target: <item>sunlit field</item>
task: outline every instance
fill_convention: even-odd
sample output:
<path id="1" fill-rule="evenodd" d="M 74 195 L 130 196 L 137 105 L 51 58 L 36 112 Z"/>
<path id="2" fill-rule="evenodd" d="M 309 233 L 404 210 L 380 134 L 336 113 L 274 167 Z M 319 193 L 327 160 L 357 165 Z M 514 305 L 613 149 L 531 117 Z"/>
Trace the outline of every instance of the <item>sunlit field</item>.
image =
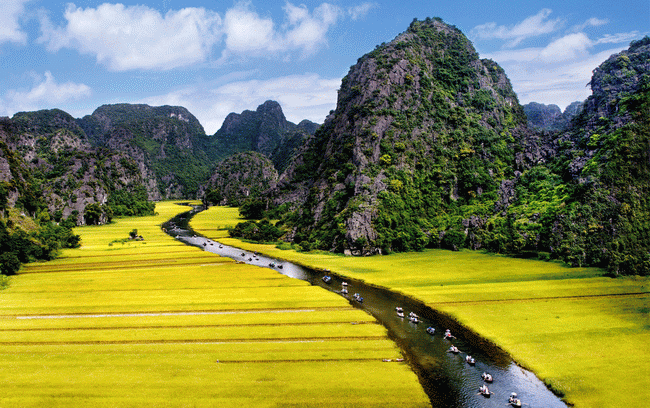
<path id="1" fill-rule="evenodd" d="M 422 252 L 360 258 L 321 253 L 300 253 L 290 250 L 281 250 L 272 245 L 258 245 L 227 238 L 221 238 L 220 242 L 322 269 L 326 268 L 340 274 L 392 289 L 423 301 L 435 309 L 446 313 L 510 353 L 518 363 L 532 370 L 567 401 L 579 407 L 607 407 L 636 405 L 650 399 L 650 311 L 648 278 L 631 277 L 614 279 L 604 277 L 604 271 L 594 268 L 569 268 L 557 263 L 511 258 L 471 251 L 426 250 Z M 192 227 L 210 237 L 223 237 L 226 213 L 221 207 L 213 207 L 193 218 Z M 235 215 L 231 224 L 238 222 Z"/>
<path id="2" fill-rule="evenodd" d="M 272 270 L 245 265 L 182 244 L 162 232 L 160 224 L 188 208 L 168 203 L 157 203 L 157 216 L 119 220 L 109 225 L 78 228 L 75 232 L 82 236 L 82 248 L 65 251 L 58 260 L 25 266 L 0 296 L 0 407 L 140 407 L 144 406 L 179 407 L 341 407 L 430 406 L 415 375 L 405 363 L 393 362 L 402 355 L 373 318 L 333 293 L 284 276 Z M 123 242 L 133 228 L 138 230 L 145 241 Z"/>

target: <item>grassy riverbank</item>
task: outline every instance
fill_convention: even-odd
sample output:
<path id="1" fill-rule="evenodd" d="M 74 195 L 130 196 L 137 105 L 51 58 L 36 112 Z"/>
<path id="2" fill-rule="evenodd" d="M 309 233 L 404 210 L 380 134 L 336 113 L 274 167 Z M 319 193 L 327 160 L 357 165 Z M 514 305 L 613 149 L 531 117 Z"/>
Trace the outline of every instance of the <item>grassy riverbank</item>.
<path id="1" fill-rule="evenodd" d="M 300 253 L 289 250 L 280 250 L 272 245 L 257 245 L 228 238 L 224 228 L 239 221 L 235 210 L 214 207 L 194 217 L 191 225 L 194 229 L 225 243 L 318 268 L 327 268 L 340 274 L 392 289 L 421 300 L 437 310 L 443 311 L 507 351 L 521 364 L 531 369 L 569 402 L 578 407 L 629 407 L 650 399 L 650 362 L 649 279 L 634 277 L 612 279 L 603 276 L 604 271 L 594 268 L 569 268 L 557 263 L 510 258 L 470 251 L 456 252 L 437 250 L 364 258 L 346 257 L 324 253 Z"/>
<path id="2" fill-rule="evenodd" d="M 57 261 L 26 265 L 0 294 L 0 407 L 131 407 L 152 406 L 179 407 L 269 407 L 284 406 L 341 407 L 430 406 L 417 379 L 406 364 L 381 361 L 400 357 L 399 351 L 386 336 L 386 330 L 365 313 L 353 308 L 337 295 L 267 269 L 244 265 L 182 244 L 161 232 L 160 224 L 187 208 L 168 203 L 157 203 L 158 216 L 121 219 L 110 225 L 77 228 L 74 232 L 82 236 L 82 248 L 65 251 Z M 140 242 L 124 240 L 134 228 L 146 239 Z"/>

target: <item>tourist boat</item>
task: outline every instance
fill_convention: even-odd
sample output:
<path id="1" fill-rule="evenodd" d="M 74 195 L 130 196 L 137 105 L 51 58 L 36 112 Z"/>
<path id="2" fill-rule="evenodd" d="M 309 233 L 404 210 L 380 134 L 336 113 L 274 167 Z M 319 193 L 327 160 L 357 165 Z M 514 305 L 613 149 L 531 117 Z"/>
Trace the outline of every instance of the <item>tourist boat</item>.
<path id="1" fill-rule="evenodd" d="M 455 339 L 455 338 L 451 333 L 449 329 L 447 329 L 444 335 L 444 339 Z"/>
<path id="2" fill-rule="evenodd" d="M 404 318 L 405 316 L 403 312 L 404 311 L 399 311 L 399 310 L 396 312 L 398 317 L 400 318 Z"/>
<path id="3" fill-rule="evenodd" d="M 396 312 L 400 313 L 399 312 L 403 313 L 403 311 L 402 307 L 398 306 L 395 308 Z"/>
<path id="4" fill-rule="evenodd" d="M 428 328 L 427 326 L 426 332 L 431 335 L 434 335 L 435 331 L 435 328 L 434 328 L 430 326 Z"/>
<path id="5" fill-rule="evenodd" d="M 324 282 L 328 284 L 331 283 L 332 279 L 331 276 L 327 275 L 326 275 L 322 277 L 323 282 Z"/>
<path id="6" fill-rule="evenodd" d="M 516 407 L 521 407 L 522 405 L 522 404 L 521 400 L 517 398 L 517 395 L 514 391 L 510 396 L 508 402 L 511 406 Z"/>
<path id="7" fill-rule="evenodd" d="M 467 356 L 466 357 L 466 362 L 470 365 L 474 365 L 475 363 L 475 359 L 469 355 Z"/>
<path id="8" fill-rule="evenodd" d="M 481 376 L 484 381 L 490 383 L 493 381 L 493 378 L 491 374 L 487 373 L 484 372 Z"/>
<path id="9" fill-rule="evenodd" d="M 482 385 L 479 389 L 479 393 L 482 395 L 486 397 L 490 397 L 491 393 L 486 385 Z"/>
<path id="10" fill-rule="evenodd" d="M 409 319 L 412 323 L 417 324 L 419 323 L 419 319 L 417 315 L 413 315 L 409 317 Z"/>

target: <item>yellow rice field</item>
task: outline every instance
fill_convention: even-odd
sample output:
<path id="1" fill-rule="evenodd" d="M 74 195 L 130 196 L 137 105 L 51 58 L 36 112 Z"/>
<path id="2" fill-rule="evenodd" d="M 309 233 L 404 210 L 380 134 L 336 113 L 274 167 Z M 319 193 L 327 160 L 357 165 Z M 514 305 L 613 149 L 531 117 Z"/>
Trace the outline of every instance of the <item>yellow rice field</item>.
<path id="1" fill-rule="evenodd" d="M 194 229 L 227 244 L 316 268 L 325 269 L 397 291 L 422 301 L 435 309 L 446 313 L 504 349 L 520 364 L 532 370 L 570 403 L 578 407 L 618 407 L 641 406 L 650 399 L 650 279 L 643 277 L 606 278 L 598 268 L 569 268 L 557 263 L 512 258 L 472 251 L 427 250 L 422 252 L 360 258 L 324 253 L 300 253 L 290 250 L 281 250 L 272 245 L 259 245 L 228 238 L 223 226 L 232 209 L 214 207 L 195 216 L 191 224 Z M 234 215 L 231 225 L 239 221 Z"/>
<path id="2" fill-rule="evenodd" d="M 61 257 L 51 262 L 26 265 L 10 282 L 10 287 L 0 292 L 0 407 L 136 407 L 149 406 L 182 407 L 347 407 L 422 407 L 431 406 L 415 375 L 405 363 L 394 362 L 401 354 L 372 317 L 352 307 L 343 298 L 307 283 L 285 277 L 272 270 L 245 265 L 182 244 L 160 231 L 160 224 L 188 208 L 169 203 L 157 203 L 157 216 L 121 219 L 110 225 L 78 228 L 75 232 L 82 236 L 82 248 L 64 251 Z M 120 242 L 134 227 L 146 239 L 141 242 Z"/>

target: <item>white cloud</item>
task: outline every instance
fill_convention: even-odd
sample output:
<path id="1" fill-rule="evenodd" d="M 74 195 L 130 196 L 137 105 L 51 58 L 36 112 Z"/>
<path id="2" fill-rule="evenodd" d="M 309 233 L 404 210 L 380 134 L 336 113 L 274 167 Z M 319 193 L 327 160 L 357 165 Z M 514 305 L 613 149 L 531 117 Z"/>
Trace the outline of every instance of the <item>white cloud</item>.
<path id="1" fill-rule="evenodd" d="M 29 2 L 31 0 L 3 0 L 2 5 L 2 11 L 0 14 L 0 44 L 4 42 L 12 42 L 20 44 L 25 44 L 27 40 L 27 34 L 21 29 L 19 20 L 24 14 L 25 3 Z"/>
<path id="2" fill-rule="evenodd" d="M 179 105 L 185 107 L 196 116 L 204 127 L 207 134 L 213 134 L 220 128 L 226 116 L 232 112 L 240 113 L 245 110 L 254 110 L 267 100 L 274 100 L 279 102 L 287 119 L 295 123 L 307 119 L 321 124 L 330 111 L 336 107 L 337 91 L 340 86 L 340 78 L 332 79 L 323 78 L 316 74 L 303 74 L 260 80 L 256 79 L 235 81 L 227 84 L 203 85 L 181 89 L 165 95 L 149 97 L 136 102 L 154 105 Z"/>
<path id="3" fill-rule="evenodd" d="M 225 41 L 226 49 L 233 53 L 250 54 L 255 54 L 263 52 L 265 50 L 275 51 L 277 41 L 273 21 L 269 18 L 261 18 L 258 14 L 250 9 L 250 3 L 239 3 L 233 8 L 228 10 L 225 14 L 224 23 Z"/>
<path id="4" fill-rule="evenodd" d="M 249 55 L 256 56 L 300 51 L 304 55 L 312 54 L 320 46 L 326 43 L 326 35 L 330 27 L 337 22 L 342 13 L 339 8 L 328 3 L 324 3 L 317 7 L 310 13 L 305 5 L 296 6 L 288 2 L 283 7 L 286 17 L 286 23 L 276 29 L 273 19 L 260 17 L 251 7 L 250 2 L 240 2 L 226 12 L 224 20 L 225 43 L 226 47 L 223 54 L 223 58 L 227 58 L 233 55 Z"/>
<path id="5" fill-rule="evenodd" d="M 613 44 L 628 43 L 636 39 L 640 39 L 642 36 L 639 31 L 632 31 L 634 32 L 611 34 L 606 34 L 602 37 L 596 40 L 594 44 Z"/>
<path id="6" fill-rule="evenodd" d="M 580 36 L 567 35 L 543 48 L 531 48 L 520 50 L 506 50 L 484 55 L 500 64 L 506 72 L 521 103 L 536 102 L 547 104 L 555 104 L 563 108 L 572 102 L 584 100 L 592 93 L 588 85 L 591 79 L 593 69 L 597 67 L 611 55 L 628 47 L 613 48 L 591 53 L 593 42 L 590 41 L 588 46 L 584 46 L 585 39 Z M 566 48 L 562 49 L 563 44 Z"/>
<path id="7" fill-rule="evenodd" d="M 297 7 L 287 2 L 285 7 L 285 11 L 288 17 L 289 23 L 288 29 L 284 37 L 283 43 L 287 49 L 297 49 L 302 50 L 304 54 L 310 54 L 319 46 L 326 43 L 326 35 L 331 25 L 335 24 L 341 14 L 341 10 L 338 7 L 325 3 L 317 7 L 311 15 L 304 5 Z"/>
<path id="8" fill-rule="evenodd" d="M 37 75 L 33 75 L 36 82 L 32 88 L 26 91 L 12 90 L 7 91 L 4 97 L 0 99 L 0 112 L 5 115 L 11 115 L 16 112 L 21 111 L 30 111 L 57 107 L 63 103 L 84 98 L 90 96 L 92 92 L 90 87 L 84 84 L 79 84 L 71 82 L 63 83 L 58 83 L 50 72 L 46 71 L 44 77 Z"/>
<path id="9" fill-rule="evenodd" d="M 545 62 L 553 63 L 572 60 L 588 54 L 588 50 L 592 45 L 592 41 L 583 33 L 573 33 L 555 40 L 541 50 L 539 57 Z"/>
<path id="10" fill-rule="evenodd" d="M 551 20 L 547 20 L 553 10 L 548 9 L 542 9 L 535 15 L 527 18 L 511 27 L 499 26 L 494 22 L 488 23 L 474 27 L 470 33 L 471 37 L 479 39 L 498 39 L 509 40 L 505 47 L 514 47 L 521 43 L 525 39 L 551 33 L 556 31 L 564 24 L 563 20 L 559 18 Z"/>
<path id="11" fill-rule="evenodd" d="M 197 65 L 211 60 L 217 47 L 221 48 L 221 63 L 234 56 L 275 57 L 297 52 L 304 56 L 312 54 L 320 47 L 327 44 L 327 32 L 345 13 L 338 7 L 325 2 L 310 11 L 305 5 L 296 6 L 288 2 L 284 6 L 286 21 L 279 26 L 269 17 L 263 17 L 253 10 L 250 1 L 240 1 L 226 11 L 223 18 L 216 12 L 202 8 L 186 8 L 164 14 L 146 6 L 129 6 L 105 3 L 93 8 L 81 8 L 69 3 L 64 14 L 65 24 L 56 27 L 45 14 L 41 15 L 41 35 L 38 42 L 45 43 L 49 51 L 55 52 L 63 48 L 70 48 L 95 57 L 97 62 L 106 66 L 113 71 L 141 70 L 164 70 Z M 367 8 L 363 5 L 351 17 L 358 18 Z"/>
<path id="12" fill-rule="evenodd" d="M 352 20 L 357 20 L 363 17 L 369 13 L 373 9 L 379 6 L 377 3 L 371 3 L 367 2 L 353 7 L 348 8 L 347 12 Z"/>
<path id="13" fill-rule="evenodd" d="M 99 63 L 103 64 L 113 71 L 121 71 L 137 69 L 156 69 L 163 70 L 192 65 L 206 60 L 210 55 L 213 47 L 220 39 L 221 18 L 218 14 L 202 8 L 186 8 L 176 11 L 169 11 L 164 16 L 156 10 L 143 6 L 128 6 L 104 3 L 96 8 L 78 8 L 70 3 L 63 14 L 67 24 L 62 27 L 54 27 L 45 16 L 41 18 L 42 35 L 39 40 L 45 43 L 50 51 L 56 51 L 62 48 L 72 48 L 86 54 L 94 55 Z"/>
<path id="14" fill-rule="evenodd" d="M 610 20 L 604 19 L 600 19 L 593 17 L 587 20 L 582 24 L 573 27 L 573 31 L 577 32 L 582 31 L 586 28 L 591 27 L 596 27 L 608 24 Z"/>
<path id="15" fill-rule="evenodd" d="M 598 27 L 608 24 L 608 20 L 593 17 L 564 31 L 562 35 L 557 34 L 565 23 L 564 18 L 549 19 L 552 10 L 544 9 L 537 14 L 522 21 L 511 27 L 498 26 L 493 22 L 474 27 L 472 34 L 477 41 L 499 39 L 508 43 L 501 50 L 489 53 L 482 53 L 484 57 L 493 59 L 503 67 L 509 78 L 517 95 L 522 103 L 537 102 L 548 104 L 556 104 L 561 107 L 566 106 L 572 102 L 585 99 L 592 93 L 588 85 L 591 79 L 592 71 L 611 55 L 625 49 L 630 41 L 642 37 L 638 31 L 614 34 L 601 34 L 599 29 L 600 38 L 593 39 L 585 32 L 588 27 Z M 544 47 L 513 48 L 527 38 L 552 33 L 556 34 Z"/>

